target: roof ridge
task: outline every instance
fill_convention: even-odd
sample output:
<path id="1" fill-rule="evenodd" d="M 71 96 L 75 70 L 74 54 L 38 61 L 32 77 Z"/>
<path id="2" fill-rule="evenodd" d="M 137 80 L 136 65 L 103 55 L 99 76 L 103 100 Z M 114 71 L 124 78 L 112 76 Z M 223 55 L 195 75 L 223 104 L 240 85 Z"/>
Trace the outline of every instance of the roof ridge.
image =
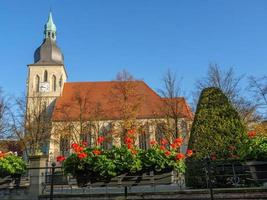
<path id="1" fill-rule="evenodd" d="M 69 84 L 84 83 L 103 83 L 118 82 L 145 82 L 141 80 L 134 80 L 122 81 L 116 80 L 112 80 L 110 81 L 83 81 L 77 82 L 79 81 L 71 82 L 65 82 L 65 84 Z"/>
<path id="2" fill-rule="evenodd" d="M 147 88 L 151 91 L 153 92 L 151 93 L 153 93 L 161 99 L 163 98 L 155 91 L 150 87 L 143 81 L 142 81 Z"/>

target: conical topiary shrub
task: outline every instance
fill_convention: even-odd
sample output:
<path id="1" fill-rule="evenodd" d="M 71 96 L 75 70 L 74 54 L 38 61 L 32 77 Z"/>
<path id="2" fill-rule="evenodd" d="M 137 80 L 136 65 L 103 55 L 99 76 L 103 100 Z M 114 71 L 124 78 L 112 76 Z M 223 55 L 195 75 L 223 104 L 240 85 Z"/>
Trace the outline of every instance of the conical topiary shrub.
<path id="1" fill-rule="evenodd" d="M 238 153 L 241 148 L 243 141 L 245 132 L 245 127 L 240 119 L 239 115 L 230 102 L 220 89 L 213 87 L 202 90 L 197 107 L 194 120 L 192 127 L 188 148 L 194 151 L 193 155 L 186 163 L 187 168 L 186 173 L 186 186 L 194 188 L 207 188 L 206 175 L 203 169 L 206 165 L 205 162 L 198 162 L 209 156 L 212 160 L 231 159 L 238 158 Z"/>
<path id="2" fill-rule="evenodd" d="M 232 105 L 228 99 L 219 88 L 211 87 L 203 90 L 201 93 L 197 107 L 194 121 L 192 126 L 190 139 L 189 142 L 189 148 L 194 150 L 194 155 L 193 159 L 201 159 L 209 155 L 212 159 L 229 159 L 238 157 L 238 150 L 241 147 L 245 132 L 245 127 L 240 118 L 237 112 Z"/>

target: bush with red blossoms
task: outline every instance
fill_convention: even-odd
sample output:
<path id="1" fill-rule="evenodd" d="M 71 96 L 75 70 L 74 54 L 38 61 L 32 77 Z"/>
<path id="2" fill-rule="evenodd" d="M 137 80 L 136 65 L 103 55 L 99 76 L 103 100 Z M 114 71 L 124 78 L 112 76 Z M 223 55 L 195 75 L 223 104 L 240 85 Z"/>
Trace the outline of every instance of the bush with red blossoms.
<path id="1" fill-rule="evenodd" d="M 239 154 L 241 159 L 248 160 L 253 160 L 266 161 L 267 159 L 267 130 L 265 129 L 257 128 L 256 126 L 255 130 L 250 130 L 247 134 L 245 141 L 242 147 L 239 151 L 238 154 Z"/>
<path id="2" fill-rule="evenodd" d="M 182 174 L 185 170 L 184 159 L 192 155 L 193 151 L 188 150 L 186 155 L 179 152 L 179 148 L 182 144 L 182 139 L 178 138 L 171 144 L 164 138 L 158 145 L 155 141 L 150 141 L 151 148 L 147 150 L 143 150 L 136 147 L 135 140 L 134 130 L 129 130 L 125 136 L 124 143 L 121 147 L 114 147 L 109 150 L 102 149 L 101 144 L 106 139 L 100 136 L 97 140 L 97 146 L 94 148 L 88 148 L 84 143 L 80 144 L 75 143 L 71 145 L 73 152 L 70 156 L 66 158 L 62 156 L 58 157 L 57 161 L 62 163 L 64 170 L 67 174 L 71 174 L 75 177 L 82 176 L 90 177 L 90 179 L 99 180 L 106 180 L 118 175 L 125 173 L 134 174 L 138 172 L 143 172 L 152 170 L 157 171 L 175 170 Z"/>
<path id="3" fill-rule="evenodd" d="M 147 150 L 142 150 L 141 152 L 141 156 L 140 156 L 142 161 L 143 169 L 159 171 L 174 170 L 184 173 L 185 171 L 185 162 L 184 162 L 186 158 L 192 156 L 193 153 L 192 150 L 187 150 L 187 151 L 186 155 L 180 152 L 180 148 L 183 142 L 182 138 L 176 138 L 173 142 L 169 144 L 168 139 L 167 141 L 164 137 L 159 144 L 155 141 L 150 141 L 151 148 Z"/>
<path id="4" fill-rule="evenodd" d="M 60 156 L 62 155 L 59 156 L 56 158 L 57 162 L 61 163 L 67 158 L 64 156 Z"/>

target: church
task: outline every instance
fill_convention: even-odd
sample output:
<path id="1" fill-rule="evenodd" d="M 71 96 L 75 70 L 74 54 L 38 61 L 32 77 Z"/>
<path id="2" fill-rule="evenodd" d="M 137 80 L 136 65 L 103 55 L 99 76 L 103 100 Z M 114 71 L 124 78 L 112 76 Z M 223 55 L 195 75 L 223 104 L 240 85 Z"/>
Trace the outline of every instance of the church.
<path id="1" fill-rule="evenodd" d="M 133 129 L 135 133 L 135 145 L 143 149 L 149 148 L 151 140 L 160 142 L 162 138 L 167 138 L 169 141 L 178 136 L 184 138 L 185 145 L 181 147 L 181 151 L 186 151 L 186 144 L 190 135 L 190 129 L 193 118 L 193 114 L 184 97 L 177 97 L 170 99 L 161 97 L 154 91 L 143 81 L 135 80 L 126 73 L 122 73 L 118 80 L 99 82 L 68 82 L 67 70 L 64 64 L 64 57 L 62 52 L 56 43 L 57 37 L 56 27 L 50 11 L 47 23 L 45 24 L 44 39 L 40 47 L 38 47 L 34 53 L 34 63 L 28 65 L 27 91 L 27 110 L 26 131 L 25 136 L 30 135 L 29 139 L 33 145 L 29 145 L 29 152 L 40 152 L 49 156 L 51 162 L 59 155 L 68 155 L 70 150 L 70 145 L 75 142 L 79 143 L 83 141 L 90 147 L 96 145 L 96 141 L 99 136 L 103 136 L 105 140 L 102 145 L 103 149 L 108 149 L 115 145 L 119 145 L 123 144 L 123 138 L 126 132 Z M 173 133 L 176 129 L 176 135 Z M 32 137 L 36 139 L 30 139 Z"/>

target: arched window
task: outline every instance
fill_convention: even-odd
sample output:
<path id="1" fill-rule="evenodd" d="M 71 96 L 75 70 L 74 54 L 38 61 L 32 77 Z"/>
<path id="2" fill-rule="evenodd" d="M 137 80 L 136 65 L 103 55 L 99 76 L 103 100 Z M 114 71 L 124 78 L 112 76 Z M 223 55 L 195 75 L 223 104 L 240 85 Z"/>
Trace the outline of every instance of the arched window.
<path id="1" fill-rule="evenodd" d="M 40 81 L 40 77 L 37 75 L 36 74 L 35 81 L 35 91 L 38 92 L 39 92 Z"/>
<path id="2" fill-rule="evenodd" d="M 186 121 L 182 121 L 181 124 L 181 129 L 182 137 L 186 137 L 186 136 L 188 132 L 187 124 Z"/>
<path id="3" fill-rule="evenodd" d="M 80 138 L 81 144 L 83 142 L 87 143 L 87 147 L 92 148 L 93 147 L 92 144 L 92 133 L 90 132 L 85 132 L 80 134 Z"/>
<path id="4" fill-rule="evenodd" d="M 149 148 L 149 127 L 150 126 L 146 125 L 142 127 L 139 132 L 139 148 L 143 149 L 145 150 Z"/>
<path id="5" fill-rule="evenodd" d="M 99 136 L 103 136 L 105 139 L 103 143 L 101 145 L 103 149 L 108 150 L 106 149 L 111 149 L 112 147 L 113 138 L 112 135 L 112 124 L 107 124 L 109 125 L 104 125 L 100 130 Z"/>
<path id="6" fill-rule="evenodd" d="M 87 143 L 87 147 L 92 148 L 93 143 L 92 139 L 93 141 L 93 127 L 91 123 L 89 122 L 90 123 L 85 123 L 80 134 L 80 142 L 83 142 Z"/>
<path id="7" fill-rule="evenodd" d="M 165 135 L 164 133 L 166 132 L 166 128 L 164 123 L 159 123 L 158 125 L 157 123 L 155 135 L 155 140 L 156 140 L 159 145 L 164 137 L 165 139 Z"/>
<path id="8" fill-rule="evenodd" d="M 56 76 L 54 74 L 52 77 L 52 87 L 53 91 L 56 91 L 57 84 L 56 86 L 57 83 L 56 82 Z"/>
<path id="9" fill-rule="evenodd" d="M 48 74 L 46 70 L 45 69 L 44 76 L 44 82 L 47 82 L 48 78 Z"/>
<path id="10" fill-rule="evenodd" d="M 69 153 L 70 140 L 69 137 L 63 136 L 65 137 L 61 136 L 60 139 L 60 154 L 64 156 L 69 156 L 70 151 Z"/>
<path id="11" fill-rule="evenodd" d="M 181 127 L 180 133 L 180 137 L 182 137 L 184 141 L 182 146 L 180 148 L 181 153 L 186 153 L 187 148 L 190 135 L 188 130 L 188 126 L 187 122 L 183 120 L 180 125 Z"/>
<path id="12" fill-rule="evenodd" d="M 62 85 L 63 79 L 61 74 L 59 81 L 59 86 L 61 89 Z"/>

